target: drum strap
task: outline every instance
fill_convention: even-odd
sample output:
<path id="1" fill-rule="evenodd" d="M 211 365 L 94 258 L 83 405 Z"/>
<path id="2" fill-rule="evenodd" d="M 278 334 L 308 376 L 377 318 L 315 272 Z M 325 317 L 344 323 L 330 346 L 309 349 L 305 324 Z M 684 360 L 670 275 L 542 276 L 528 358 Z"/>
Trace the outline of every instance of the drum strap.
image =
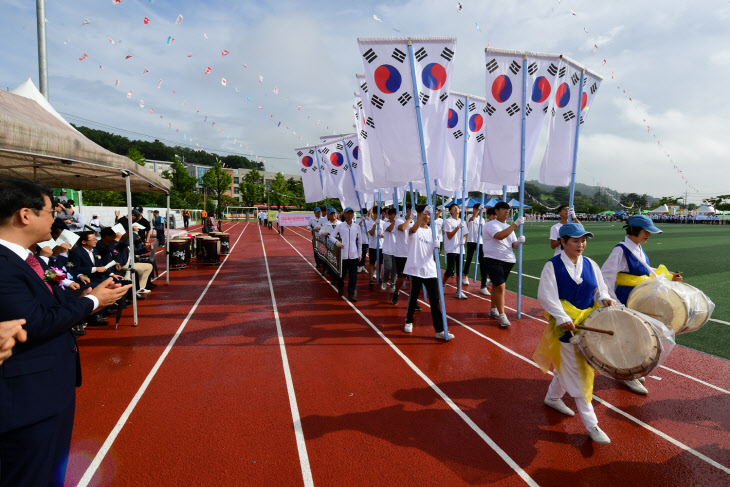
<path id="1" fill-rule="evenodd" d="M 621 272 L 617 273 L 616 284 L 618 286 L 634 287 L 652 277 L 649 275 L 639 276 Z M 668 280 L 672 280 L 672 275 L 670 271 L 662 263 L 656 270 L 656 275 L 661 275 L 668 279 Z"/>

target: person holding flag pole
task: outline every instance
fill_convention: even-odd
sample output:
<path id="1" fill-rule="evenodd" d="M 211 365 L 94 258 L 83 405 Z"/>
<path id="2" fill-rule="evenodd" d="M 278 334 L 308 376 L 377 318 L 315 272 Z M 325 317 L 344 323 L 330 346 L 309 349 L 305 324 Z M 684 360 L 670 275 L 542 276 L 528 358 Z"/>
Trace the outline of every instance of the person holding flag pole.
<path id="1" fill-rule="evenodd" d="M 463 150 L 462 186 L 461 224 L 459 233 L 460 235 L 460 242 L 464 240 L 464 228 L 466 225 L 466 201 L 467 197 L 466 186 L 467 162 L 468 154 L 468 137 L 464 135 Z M 464 274 L 464 245 L 460 243 L 459 250 L 459 267 L 457 279 L 457 292 L 456 297 L 460 299 L 466 299 L 467 297 L 462 291 L 462 285 L 468 283 L 468 279 Z M 469 96 L 467 95 L 465 100 L 464 111 L 464 134 L 468 134 L 468 114 Z M 466 277 L 466 283 L 464 281 Z"/>
<path id="2" fill-rule="evenodd" d="M 477 235 L 478 235 L 476 242 L 476 256 L 474 276 L 474 281 L 477 282 L 477 272 L 480 268 L 483 276 L 484 276 L 486 272 L 482 264 L 480 267 L 483 259 L 480 252 L 480 248 L 482 240 L 481 237 L 483 228 L 484 218 L 480 217 Z M 486 286 L 482 286 L 480 289 L 481 294 L 489 296 L 490 294 Z M 483 210 L 485 201 L 485 194 L 486 193 L 482 192 L 480 208 Z"/>

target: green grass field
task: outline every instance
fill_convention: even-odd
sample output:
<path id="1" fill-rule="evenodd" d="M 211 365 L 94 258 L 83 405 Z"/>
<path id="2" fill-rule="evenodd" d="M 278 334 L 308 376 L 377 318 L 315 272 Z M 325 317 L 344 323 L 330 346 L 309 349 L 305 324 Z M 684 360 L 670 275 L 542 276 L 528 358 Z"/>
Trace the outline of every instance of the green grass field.
<path id="1" fill-rule="evenodd" d="M 685 281 L 703 291 L 717 305 L 711 318 L 730 322 L 730 225 L 675 225 L 661 225 L 662 234 L 652 236 L 644 247 L 653 267 L 664 264 L 672 271 L 682 271 Z M 536 298 L 539 281 L 526 275 L 539 277 L 545 262 L 554 255 L 549 243 L 549 231 L 554 222 L 540 223 L 526 223 L 524 231 L 526 241 L 523 252 L 523 295 Z M 730 360 L 730 325 L 710 321 L 700 331 L 677 336 L 677 343 Z M 589 240 L 585 255 L 602 265 L 617 242 L 623 240 L 625 233 L 620 222 L 610 223 L 586 223 L 585 228 L 595 234 L 595 238 Z M 517 292 L 517 276 L 513 274 L 507 284 L 509 290 Z M 473 277 L 474 267 L 472 266 L 470 278 Z"/>

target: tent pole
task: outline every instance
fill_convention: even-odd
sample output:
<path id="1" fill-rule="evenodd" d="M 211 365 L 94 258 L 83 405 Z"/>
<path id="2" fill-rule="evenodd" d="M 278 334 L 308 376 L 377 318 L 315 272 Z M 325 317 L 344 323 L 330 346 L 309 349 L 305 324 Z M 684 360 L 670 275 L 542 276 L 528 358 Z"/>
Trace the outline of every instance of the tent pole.
<path id="1" fill-rule="evenodd" d="M 137 301 L 136 296 L 137 292 L 134 265 L 135 261 L 133 237 L 132 220 L 131 193 L 131 183 L 130 185 L 131 175 L 129 172 L 123 173 L 126 180 L 126 186 L 128 229 L 130 260 L 129 268 L 133 286 L 132 288 L 133 322 L 132 326 L 136 327 L 138 323 Z"/>
<path id="2" fill-rule="evenodd" d="M 169 285 L 170 275 L 170 267 L 169 244 L 169 231 L 167 231 L 165 235 L 165 243 L 166 265 L 166 285 Z M 165 225 L 169 230 L 170 198 L 170 194 L 168 191 L 166 199 L 167 204 L 166 211 L 165 221 Z"/>

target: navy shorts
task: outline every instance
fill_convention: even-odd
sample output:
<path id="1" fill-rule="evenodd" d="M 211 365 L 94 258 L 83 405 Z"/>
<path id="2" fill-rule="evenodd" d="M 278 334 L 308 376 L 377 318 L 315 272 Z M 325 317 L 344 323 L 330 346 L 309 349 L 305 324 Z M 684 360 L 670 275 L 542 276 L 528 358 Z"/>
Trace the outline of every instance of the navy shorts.
<path id="1" fill-rule="evenodd" d="M 494 286 L 498 286 L 505 283 L 515 263 L 506 262 L 490 258 L 484 258 L 484 268 Z"/>

